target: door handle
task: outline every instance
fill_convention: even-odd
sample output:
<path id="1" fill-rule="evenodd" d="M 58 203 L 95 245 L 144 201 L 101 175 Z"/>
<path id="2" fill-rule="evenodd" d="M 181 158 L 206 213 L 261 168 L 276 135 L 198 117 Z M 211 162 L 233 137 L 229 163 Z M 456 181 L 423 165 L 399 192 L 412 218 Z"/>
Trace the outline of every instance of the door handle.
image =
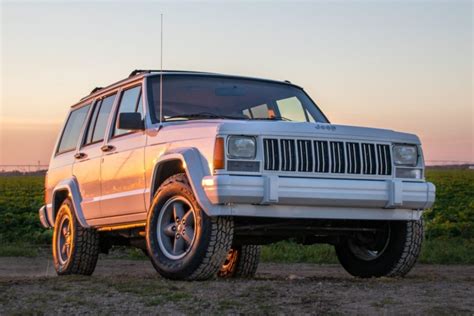
<path id="1" fill-rule="evenodd" d="M 73 156 L 77 159 L 81 159 L 87 157 L 87 156 L 86 154 L 82 152 L 79 152 L 77 153 Z"/>
<path id="2" fill-rule="evenodd" d="M 104 152 L 109 152 L 114 150 L 115 148 L 114 146 L 110 145 L 105 145 L 101 147 L 101 150 Z"/>

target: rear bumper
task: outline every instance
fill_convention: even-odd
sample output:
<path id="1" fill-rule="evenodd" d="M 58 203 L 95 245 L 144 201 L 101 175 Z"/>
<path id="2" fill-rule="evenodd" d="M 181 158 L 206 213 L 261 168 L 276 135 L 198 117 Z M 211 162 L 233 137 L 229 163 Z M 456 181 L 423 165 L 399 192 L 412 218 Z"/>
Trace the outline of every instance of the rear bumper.
<path id="1" fill-rule="evenodd" d="M 305 210 L 303 217 L 310 218 L 335 218 L 396 219 L 417 219 L 421 215 L 421 211 L 432 206 L 435 198 L 435 186 L 428 182 L 414 182 L 395 180 L 356 180 L 334 179 L 298 178 L 271 176 L 244 176 L 216 175 L 205 177 L 202 181 L 203 188 L 210 202 L 215 205 L 227 205 L 232 208 L 232 215 L 250 216 L 257 210 L 261 210 L 260 205 L 269 205 L 268 209 L 280 210 L 275 215 L 279 214 L 283 215 L 275 217 L 292 217 L 297 214 L 299 210 Z M 263 211 L 268 216 L 272 216 L 267 211 Z M 257 214 L 253 216 L 263 216 Z"/>
<path id="2" fill-rule="evenodd" d="M 41 207 L 38 212 L 39 212 L 39 218 L 41 223 L 44 228 L 50 228 L 53 226 L 49 223 L 47 215 L 47 210 L 46 205 L 45 205 Z"/>

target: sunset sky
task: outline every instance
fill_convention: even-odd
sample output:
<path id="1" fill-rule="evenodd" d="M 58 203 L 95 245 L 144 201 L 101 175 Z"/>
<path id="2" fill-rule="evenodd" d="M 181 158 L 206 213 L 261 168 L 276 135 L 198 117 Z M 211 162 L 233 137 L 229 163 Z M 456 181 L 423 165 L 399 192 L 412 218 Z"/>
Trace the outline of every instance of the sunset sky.
<path id="1" fill-rule="evenodd" d="M 474 161 L 473 64 L 473 5 L 471 1 L 383 1 L 265 2 L 261 1 L 231 2 L 85 2 L 62 3 L 57 1 L 43 2 L 15 2 L 1 1 L 1 48 L 0 164 L 47 164 L 58 133 L 70 106 L 97 86 L 104 86 L 125 77 L 134 69 L 160 68 L 160 13 L 164 13 L 164 64 L 166 69 L 199 70 L 289 80 L 305 88 L 333 123 L 379 127 L 415 133 L 422 138 L 426 159 L 432 163 L 441 160 Z"/>

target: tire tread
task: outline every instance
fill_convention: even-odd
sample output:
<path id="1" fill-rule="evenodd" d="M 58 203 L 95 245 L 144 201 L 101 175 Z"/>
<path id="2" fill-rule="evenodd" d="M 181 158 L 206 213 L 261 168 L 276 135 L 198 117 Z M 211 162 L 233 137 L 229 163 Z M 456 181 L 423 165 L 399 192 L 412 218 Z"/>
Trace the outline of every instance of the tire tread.
<path id="1" fill-rule="evenodd" d="M 406 221 L 406 227 L 407 231 L 404 246 L 404 248 L 399 260 L 394 265 L 391 271 L 386 276 L 393 277 L 401 277 L 406 275 L 412 268 L 415 264 L 418 258 L 421 251 L 421 248 L 424 235 L 423 223 L 422 219 L 417 221 Z"/>
<path id="2" fill-rule="evenodd" d="M 234 276 L 236 277 L 245 278 L 253 277 L 257 270 L 260 260 L 261 246 L 257 245 L 243 245 L 236 268 Z"/>
<path id="3" fill-rule="evenodd" d="M 185 280 L 206 280 L 215 276 L 224 262 L 227 253 L 231 248 L 233 237 L 233 221 L 231 217 L 211 217 L 210 221 L 209 242 L 205 254 L 195 270 L 187 275 L 177 277 L 169 276 L 167 277 Z M 158 189 L 155 195 L 155 199 L 159 196 L 162 191 L 167 190 L 168 187 L 176 183 L 180 183 L 184 186 L 181 189 L 186 195 L 192 197 L 193 201 L 197 203 L 186 174 L 180 173 L 170 177 L 163 182 Z M 155 265 L 154 261 L 151 262 Z"/>

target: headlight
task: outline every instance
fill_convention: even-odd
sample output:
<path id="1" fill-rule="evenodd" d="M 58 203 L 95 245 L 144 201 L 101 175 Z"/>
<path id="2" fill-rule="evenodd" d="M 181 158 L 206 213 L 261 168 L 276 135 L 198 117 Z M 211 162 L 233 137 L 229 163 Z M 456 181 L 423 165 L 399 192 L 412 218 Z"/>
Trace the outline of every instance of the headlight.
<path id="1" fill-rule="evenodd" d="M 230 136 L 228 139 L 228 154 L 230 158 L 247 159 L 251 159 L 255 158 L 256 154 L 256 142 L 254 137 L 250 136 Z"/>
<path id="2" fill-rule="evenodd" d="M 413 166 L 417 166 L 418 150 L 417 146 L 411 145 L 394 145 L 393 148 L 393 153 L 395 166 L 396 165 Z"/>

